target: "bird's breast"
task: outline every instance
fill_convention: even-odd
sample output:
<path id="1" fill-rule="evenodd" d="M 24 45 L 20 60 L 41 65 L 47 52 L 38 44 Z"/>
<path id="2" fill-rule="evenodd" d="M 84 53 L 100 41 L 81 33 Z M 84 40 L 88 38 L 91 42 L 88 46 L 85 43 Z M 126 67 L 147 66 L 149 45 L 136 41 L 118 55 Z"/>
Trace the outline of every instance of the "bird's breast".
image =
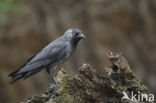
<path id="1" fill-rule="evenodd" d="M 59 56 L 58 56 L 56 61 L 60 64 L 64 63 L 65 61 L 69 59 L 69 57 L 73 54 L 74 50 L 71 45 L 70 43 L 66 42 L 66 48 L 62 50 Z"/>
<path id="2" fill-rule="evenodd" d="M 62 63 L 69 59 L 72 54 L 73 54 L 74 50 L 71 45 L 71 44 L 67 42 L 66 45 L 67 45 L 65 51 L 63 58 L 64 58 L 64 61 L 60 62 Z"/>
<path id="3" fill-rule="evenodd" d="M 70 44 L 72 43 L 67 43 L 66 51 L 67 57 L 70 57 L 73 53 L 75 50 L 75 48 Z"/>

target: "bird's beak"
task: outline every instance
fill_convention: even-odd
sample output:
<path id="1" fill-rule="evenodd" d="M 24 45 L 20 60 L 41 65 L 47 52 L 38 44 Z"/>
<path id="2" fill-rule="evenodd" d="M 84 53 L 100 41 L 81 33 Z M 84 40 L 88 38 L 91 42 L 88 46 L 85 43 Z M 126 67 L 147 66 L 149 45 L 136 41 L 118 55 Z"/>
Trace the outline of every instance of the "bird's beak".
<path id="1" fill-rule="evenodd" d="M 83 34 L 81 34 L 80 38 L 85 39 L 87 37 Z"/>

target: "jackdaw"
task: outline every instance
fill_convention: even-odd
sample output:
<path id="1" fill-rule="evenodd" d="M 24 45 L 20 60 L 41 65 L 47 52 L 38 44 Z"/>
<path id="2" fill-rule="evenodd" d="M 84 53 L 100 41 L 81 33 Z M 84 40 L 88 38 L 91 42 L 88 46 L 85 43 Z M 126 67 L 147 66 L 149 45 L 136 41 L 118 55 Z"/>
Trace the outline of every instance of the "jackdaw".
<path id="1" fill-rule="evenodd" d="M 60 37 L 54 41 L 49 44 L 39 52 L 28 59 L 26 63 L 19 68 L 19 69 L 15 71 L 10 74 L 9 73 L 9 77 L 11 77 L 11 81 L 8 83 L 13 83 L 20 79 L 25 79 L 39 72 L 44 68 L 46 68 L 47 71 L 50 75 L 58 88 L 59 86 L 59 85 L 55 76 L 54 75 L 54 71 L 58 65 L 62 64 L 63 63 L 72 55 L 75 50 L 77 45 L 80 40 L 85 38 L 81 30 L 77 29 L 69 29 Z"/>

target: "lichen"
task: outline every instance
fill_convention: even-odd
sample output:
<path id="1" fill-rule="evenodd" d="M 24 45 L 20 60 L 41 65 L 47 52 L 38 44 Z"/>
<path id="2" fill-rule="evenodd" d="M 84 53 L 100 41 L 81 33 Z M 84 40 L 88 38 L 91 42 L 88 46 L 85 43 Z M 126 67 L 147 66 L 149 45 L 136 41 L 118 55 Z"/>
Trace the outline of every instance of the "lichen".
<path id="1" fill-rule="evenodd" d="M 82 65 L 83 66 L 79 68 L 79 74 L 72 76 L 68 73 L 66 73 L 62 68 L 59 72 L 57 76 L 57 79 L 60 85 L 60 88 L 56 88 L 55 86 L 50 86 L 48 90 L 43 94 L 39 96 L 34 96 L 25 102 L 23 103 L 131 103 L 131 101 L 125 100 L 121 101 L 123 95 L 123 91 L 125 91 L 129 96 L 132 90 L 133 91 L 137 93 L 138 90 L 142 93 L 149 93 L 147 88 L 142 82 L 138 80 L 134 73 L 132 71 L 127 61 L 121 54 L 122 53 L 113 53 L 109 51 L 108 53 L 107 51 L 107 58 L 111 61 L 112 65 L 109 66 L 111 67 L 104 67 L 105 73 L 105 75 L 101 75 L 96 72 L 96 69 L 93 69 L 90 64 L 86 64 Z M 136 102 L 134 103 L 138 103 L 140 102 Z"/>

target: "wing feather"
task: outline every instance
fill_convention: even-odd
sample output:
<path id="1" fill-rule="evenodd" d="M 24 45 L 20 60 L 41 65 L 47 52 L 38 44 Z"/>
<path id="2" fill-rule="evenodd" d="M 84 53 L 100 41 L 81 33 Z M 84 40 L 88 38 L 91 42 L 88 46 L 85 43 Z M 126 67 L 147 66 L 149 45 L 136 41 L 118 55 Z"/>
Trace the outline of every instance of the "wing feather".
<path id="1" fill-rule="evenodd" d="M 59 41 L 55 42 L 53 44 L 53 42 L 44 48 L 42 49 L 43 50 L 33 56 L 29 59 L 28 60 L 25 64 L 21 66 L 20 71 L 19 69 L 17 73 L 21 73 L 31 71 L 35 69 L 36 69 L 47 66 L 48 65 L 52 63 L 57 60 L 57 59 L 60 54 L 66 47 L 65 43 L 63 41 Z"/>

